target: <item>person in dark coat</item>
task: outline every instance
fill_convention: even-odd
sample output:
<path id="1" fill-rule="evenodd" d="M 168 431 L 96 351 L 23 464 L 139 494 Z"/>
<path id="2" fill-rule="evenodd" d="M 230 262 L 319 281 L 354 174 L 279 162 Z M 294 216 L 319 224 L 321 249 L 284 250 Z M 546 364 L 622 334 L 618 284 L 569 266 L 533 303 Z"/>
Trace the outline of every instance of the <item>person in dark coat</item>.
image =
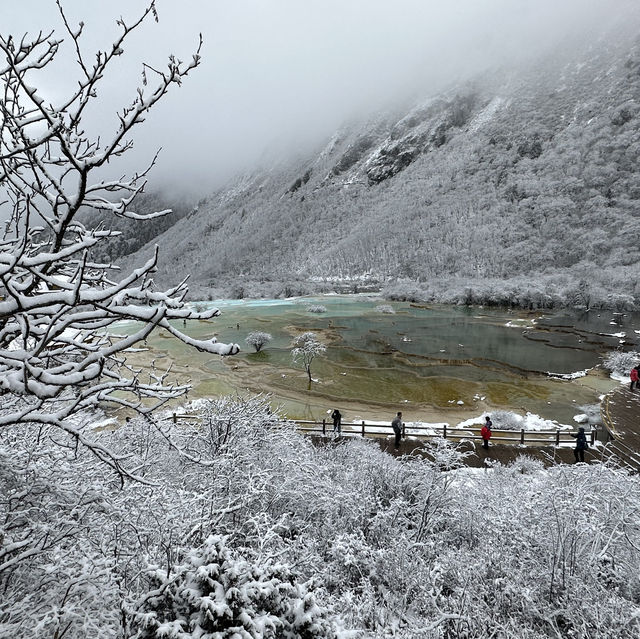
<path id="1" fill-rule="evenodd" d="M 334 409 L 332 413 L 331 417 L 333 421 L 333 434 L 341 435 L 341 423 L 342 415 L 338 409 Z"/>
<path id="2" fill-rule="evenodd" d="M 397 412 L 396 416 L 392 422 L 392 426 L 395 436 L 395 440 L 394 445 L 397 450 L 399 448 L 402 432 L 402 412 Z"/>
<path id="3" fill-rule="evenodd" d="M 485 423 L 482 428 L 480 433 L 483 441 L 483 448 L 488 449 L 489 447 L 489 441 L 492 435 L 491 429 L 492 427 L 492 422 L 489 416 L 486 416 Z"/>
<path id="4" fill-rule="evenodd" d="M 640 388 L 640 364 L 631 369 L 630 374 L 630 390 L 633 391 L 634 389 L 634 383 L 636 388 Z"/>
<path id="5" fill-rule="evenodd" d="M 580 427 L 577 434 L 571 434 L 572 437 L 576 438 L 576 446 L 574 450 L 574 454 L 576 463 L 579 461 L 584 463 L 584 454 L 585 450 L 588 450 L 588 445 L 584 427 Z"/>

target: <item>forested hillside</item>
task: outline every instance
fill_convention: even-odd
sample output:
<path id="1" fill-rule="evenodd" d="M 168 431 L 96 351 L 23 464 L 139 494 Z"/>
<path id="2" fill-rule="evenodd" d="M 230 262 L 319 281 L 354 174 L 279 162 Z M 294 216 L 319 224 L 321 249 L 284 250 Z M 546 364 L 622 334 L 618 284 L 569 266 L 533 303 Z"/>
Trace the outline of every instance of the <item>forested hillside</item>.
<path id="1" fill-rule="evenodd" d="M 275 290 L 272 282 L 349 279 L 385 281 L 407 279 L 425 290 L 437 291 L 436 281 L 455 276 L 461 288 L 488 286 L 487 282 L 510 280 L 540 288 L 548 299 L 560 292 L 566 301 L 578 303 L 615 294 L 618 304 L 629 305 L 640 300 L 637 272 L 640 252 L 640 47 L 637 38 L 601 39 L 572 54 L 560 51 L 517 74 L 491 73 L 397 114 L 384 113 L 367 122 L 342 129 L 316 154 L 257 171 L 207 198 L 156 240 L 163 248 L 158 278 L 171 281 L 191 271 L 198 292 L 234 283 L 237 295 Z"/>
<path id="2" fill-rule="evenodd" d="M 170 228 L 189 212 L 190 208 L 189 202 L 166 194 L 152 193 L 142 193 L 136 197 L 135 204 L 128 208 L 142 217 L 157 212 L 169 209 L 169 213 L 155 218 L 151 223 L 144 219 L 133 219 L 125 217 L 118 217 L 97 209 L 93 210 L 89 209 L 83 211 L 82 217 L 83 223 L 90 227 L 95 228 L 104 225 L 116 232 L 113 237 L 108 238 L 96 250 L 96 255 L 99 260 L 106 262 L 134 253 Z"/>

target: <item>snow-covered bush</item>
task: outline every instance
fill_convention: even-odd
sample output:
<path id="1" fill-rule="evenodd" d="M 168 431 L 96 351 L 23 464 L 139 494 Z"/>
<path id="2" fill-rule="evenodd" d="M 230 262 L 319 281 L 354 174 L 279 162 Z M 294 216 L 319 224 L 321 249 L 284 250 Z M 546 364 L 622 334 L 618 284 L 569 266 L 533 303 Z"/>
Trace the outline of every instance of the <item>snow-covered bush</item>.
<path id="1" fill-rule="evenodd" d="M 394 308 L 391 305 L 381 304 L 377 306 L 376 306 L 375 310 L 381 313 L 390 314 L 394 314 L 395 312 Z"/>
<path id="2" fill-rule="evenodd" d="M 259 352 L 266 344 L 272 340 L 272 335 L 268 333 L 259 331 L 255 331 L 250 333 L 249 333 L 245 339 L 245 342 L 249 345 L 254 347 L 256 352 Z"/>
<path id="3" fill-rule="evenodd" d="M 602 424 L 602 416 L 600 406 L 599 404 L 591 404 L 587 405 L 582 405 L 578 406 L 579 410 L 583 411 L 582 415 L 574 417 L 574 420 L 579 423 L 585 423 L 594 425 L 598 425 Z M 583 419 L 578 419 L 579 417 Z"/>
<path id="4" fill-rule="evenodd" d="M 394 459 L 374 442 L 355 438 L 337 446 L 317 446 L 271 414 L 266 401 L 227 399 L 200 404 L 200 420 L 155 425 L 141 417 L 116 430 L 100 432 L 98 442 L 120 455 L 128 454 L 142 481 L 120 483 L 120 477 L 82 448 L 54 446 L 55 428 L 0 429 L 0 636 L 84 639 L 89 636 L 191 637 L 216 619 L 218 633 L 229 632 L 229 625 L 242 623 L 249 634 L 259 628 L 291 628 L 290 637 L 333 636 L 333 622 L 352 636 L 412 638 L 435 636 L 487 637 L 487 628 L 506 628 L 510 637 L 573 636 L 596 636 L 635 639 L 640 631 L 640 554 L 633 540 L 640 537 L 640 478 L 606 465 L 541 467 L 527 459 L 479 473 L 463 468 L 460 451 L 450 443 L 434 442 L 429 459 L 415 456 Z M 311 624 L 310 635 L 297 622 L 303 618 Z"/>
<path id="5" fill-rule="evenodd" d="M 326 306 L 318 304 L 314 304 L 316 305 L 311 305 L 307 306 L 307 311 L 311 313 L 321 314 L 327 312 L 327 310 Z"/>
<path id="6" fill-rule="evenodd" d="M 81 446 L 76 450 L 71 438 L 65 441 L 53 426 L 4 427 L 0 435 L 0 596 L 0 637 L 62 638 L 83 639 L 89 636 L 116 636 L 120 628 L 122 597 L 115 568 L 114 554 L 107 558 L 103 550 L 110 545 L 108 532 L 102 526 L 114 513 L 107 491 L 116 489 L 108 466 L 100 463 Z"/>
<path id="7" fill-rule="evenodd" d="M 493 424 L 493 428 L 501 430 L 520 430 L 523 426 L 523 420 L 521 416 L 510 411 L 502 410 L 496 410 L 491 412 L 490 416 Z"/>
<path id="8" fill-rule="evenodd" d="M 603 366 L 609 370 L 614 374 L 621 376 L 628 376 L 630 370 L 640 362 L 640 352 L 634 351 L 622 352 L 624 351 L 612 351 L 603 358 Z"/>
<path id="9" fill-rule="evenodd" d="M 543 469 L 544 466 L 542 462 L 527 455 L 519 455 L 512 463 L 507 466 L 508 471 L 518 474 L 529 474 L 540 473 Z"/>
<path id="10" fill-rule="evenodd" d="M 132 639 L 183 639 L 206 636 L 218 639 L 262 639 L 266 637 L 294 637 L 304 639 L 332 639 L 337 636 L 327 613 L 316 604 L 312 591 L 298 582 L 287 566 L 268 562 L 264 565 L 246 548 L 245 553 L 252 558 L 248 561 L 240 552 L 233 552 L 220 536 L 209 536 L 202 547 L 189 552 L 183 563 L 173 567 L 170 574 L 160 569 L 154 570 L 151 575 L 151 591 L 135 613 Z"/>
<path id="11" fill-rule="evenodd" d="M 429 456 L 433 461 L 435 467 L 442 471 L 448 471 L 460 468 L 464 465 L 464 459 L 474 453 L 472 451 L 464 452 L 450 441 L 440 437 L 433 439 L 427 444 L 426 449 Z"/>

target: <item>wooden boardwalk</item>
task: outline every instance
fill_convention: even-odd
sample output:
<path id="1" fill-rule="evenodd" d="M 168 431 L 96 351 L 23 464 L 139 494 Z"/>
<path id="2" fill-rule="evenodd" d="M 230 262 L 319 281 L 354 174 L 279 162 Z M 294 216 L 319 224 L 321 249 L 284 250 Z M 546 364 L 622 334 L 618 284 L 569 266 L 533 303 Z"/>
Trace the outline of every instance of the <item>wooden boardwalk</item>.
<path id="1" fill-rule="evenodd" d="M 575 441 L 571 434 L 573 431 L 564 430 L 528 431 L 524 429 L 514 430 L 504 430 L 493 428 L 491 442 L 494 446 L 499 444 L 541 447 L 550 446 L 573 445 Z M 403 440 L 411 439 L 423 441 L 438 438 L 448 439 L 455 442 L 468 441 L 482 442 L 480 432 L 482 427 L 482 423 L 461 427 L 444 424 L 440 425 L 432 425 L 408 422 L 403 425 Z M 393 438 L 393 433 L 390 422 L 386 424 L 375 422 L 358 421 L 358 422 L 342 422 L 342 436 L 358 436 L 382 439 Z M 333 425 L 327 421 L 293 420 L 300 432 L 310 435 L 332 437 Z M 587 437 L 592 446 L 597 434 L 596 430 L 587 429 Z"/>
<path id="2" fill-rule="evenodd" d="M 522 454 L 541 460 L 546 464 L 560 462 L 573 463 L 573 439 L 570 431 L 504 431 L 494 428 L 489 451 L 481 448 L 480 424 L 461 428 L 445 426 L 426 426 L 408 423 L 399 450 L 393 449 L 393 433 L 390 425 L 362 422 L 342 423 L 342 438 L 357 436 L 370 438 L 378 442 L 383 449 L 394 455 L 406 454 L 421 450 L 424 442 L 435 437 L 442 437 L 462 444 L 464 448 L 472 450 L 475 454 L 468 465 L 484 465 L 491 460 L 509 464 Z M 625 386 L 608 393 L 603 399 L 601 409 L 604 427 L 598 431 L 585 427 L 591 446 L 585 457 L 585 461 L 613 461 L 634 472 L 640 472 L 640 390 L 632 392 Z M 326 420 L 317 421 L 293 420 L 300 432 L 327 443 L 333 441 L 331 423 Z M 174 414 L 172 416 L 174 423 L 178 420 L 199 421 L 193 414 Z M 593 443 L 597 437 L 598 445 L 594 448 Z"/>
<path id="3" fill-rule="evenodd" d="M 463 452 L 472 453 L 464 460 L 467 466 L 485 468 L 496 463 L 506 465 L 515 462 L 521 455 L 542 462 L 545 467 L 557 463 L 575 463 L 573 450 L 576 443 L 571 430 L 535 431 L 493 429 L 489 450 L 482 449 L 480 433 L 482 424 L 462 427 L 405 424 L 405 436 L 402 440 L 398 449 L 394 449 L 394 438 L 390 423 L 383 425 L 379 423 L 354 422 L 342 424 L 342 437 L 333 439 L 331 422 L 324 421 L 296 421 L 298 431 L 310 436 L 320 445 L 338 442 L 344 438 L 356 436 L 365 437 L 374 441 L 385 451 L 394 456 L 416 454 L 429 456 L 428 449 L 423 445 L 428 441 L 440 437 L 457 443 Z M 586 426 L 587 437 L 591 445 L 585 456 L 585 462 L 603 461 L 603 450 L 601 446 L 593 447 L 594 439 L 600 439 L 603 434 Z"/>
<path id="4" fill-rule="evenodd" d="M 602 413 L 603 423 L 613 439 L 605 445 L 611 456 L 616 458 L 624 465 L 636 472 L 640 471 L 640 390 L 631 391 L 626 386 L 614 390 L 606 395 L 602 403 Z"/>

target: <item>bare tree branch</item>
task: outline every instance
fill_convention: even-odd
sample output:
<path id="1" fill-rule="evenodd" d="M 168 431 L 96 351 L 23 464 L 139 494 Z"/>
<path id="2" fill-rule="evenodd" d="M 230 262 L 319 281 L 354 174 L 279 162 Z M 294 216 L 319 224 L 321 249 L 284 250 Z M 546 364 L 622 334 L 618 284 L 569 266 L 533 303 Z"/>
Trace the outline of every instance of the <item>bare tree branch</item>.
<path id="1" fill-rule="evenodd" d="M 126 463 L 69 425 L 69 416 L 107 401 L 145 413 L 188 391 L 188 384 L 171 384 L 167 372 L 151 371 L 148 384 L 143 382 L 140 371 L 126 364 L 126 353 L 159 326 L 186 344 L 213 354 L 230 355 L 239 351 L 237 344 L 217 344 L 215 339 L 197 341 L 172 326 L 172 320 L 213 318 L 220 312 L 216 309 L 197 314 L 185 305 L 187 277 L 171 290 L 156 290 L 152 278 L 158 258 L 157 247 L 153 257 L 129 274 L 116 278 L 118 268 L 94 258 L 100 243 L 118 233 L 105 228 L 88 229 L 77 217 L 81 209 L 90 208 L 133 219 L 153 219 L 169 211 L 140 215 L 130 208 L 145 187 L 146 177 L 156 159 L 155 155 L 146 169 L 131 176 L 107 177 L 114 161 L 132 148 L 132 131 L 145 120 L 146 113 L 200 64 L 201 36 L 190 60 L 186 64 L 171 54 L 163 70 L 143 64 L 143 87 L 136 90 L 129 103 L 118 112 L 118 125 L 109 137 L 91 136 L 83 119 L 87 106 L 97 99 L 97 89 L 130 36 L 149 16 L 158 19 L 153 0 L 131 24 L 117 20 L 119 32 L 113 43 L 89 57 L 82 42 L 84 23 L 73 26 L 57 0 L 64 39 L 55 37 L 53 32 L 17 38 L 0 36 L 0 209 L 9 220 L 0 241 L 0 390 L 4 405 L 0 426 L 30 422 L 52 424 L 73 437 L 124 477 L 133 477 L 125 467 Z M 71 47 L 79 77 L 75 87 L 56 104 L 47 103 L 38 85 L 64 46 Z M 132 335 L 116 335 L 112 325 L 123 320 L 136 322 Z"/>

